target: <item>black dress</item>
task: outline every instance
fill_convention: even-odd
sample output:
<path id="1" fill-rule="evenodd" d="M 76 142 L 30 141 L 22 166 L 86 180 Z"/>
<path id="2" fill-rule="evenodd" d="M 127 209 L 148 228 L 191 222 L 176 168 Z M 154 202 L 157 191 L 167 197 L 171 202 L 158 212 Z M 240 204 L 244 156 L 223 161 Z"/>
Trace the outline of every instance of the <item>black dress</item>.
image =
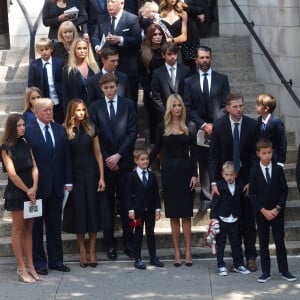
<path id="1" fill-rule="evenodd" d="M 5 150 L 12 160 L 17 174 L 22 180 L 27 187 L 32 187 L 33 183 L 32 172 L 33 163 L 31 154 L 30 147 L 24 138 L 18 138 L 15 145 L 11 147 L 8 147 L 4 145 L 1 146 L 1 150 Z M 8 178 L 8 183 L 5 189 L 4 196 L 5 201 L 4 208 L 9 211 L 22 210 L 24 209 L 24 201 L 29 201 L 26 193 L 15 186 L 13 182 Z M 5 167 L 3 163 L 3 171 L 6 172 Z"/>
<path id="2" fill-rule="evenodd" d="M 150 155 L 150 162 L 152 162 L 162 148 L 162 156 L 161 171 L 162 185 L 164 193 L 165 211 L 166 217 L 171 218 L 188 218 L 193 216 L 193 196 L 194 194 L 189 187 L 191 178 L 193 176 L 197 176 L 196 144 L 195 138 L 191 135 L 179 134 L 178 135 L 172 134 L 168 136 L 163 136 L 164 129 L 160 126 L 155 145 Z"/>
<path id="3" fill-rule="evenodd" d="M 64 61 L 64 65 L 67 65 L 68 61 L 69 53 L 66 49 L 63 43 L 61 42 L 55 42 L 53 46 L 53 51 L 52 53 L 53 57 L 62 58 Z"/>
<path id="4" fill-rule="evenodd" d="M 72 165 L 73 189 L 70 193 L 64 210 L 63 225 L 63 231 L 71 233 L 82 234 L 89 232 L 96 232 L 100 230 L 101 226 L 101 218 L 99 215 L 99 203 L 101 200 L 101 191 L 99 194 L 97 191 L 99 176 L 98 164 L 94 156 L 93 143 L 93 137 L 85 133 L 84 128 L 81 126 L 78 130 L 74 127 L 75 137 L 70 140 L 69 139 Z"/>

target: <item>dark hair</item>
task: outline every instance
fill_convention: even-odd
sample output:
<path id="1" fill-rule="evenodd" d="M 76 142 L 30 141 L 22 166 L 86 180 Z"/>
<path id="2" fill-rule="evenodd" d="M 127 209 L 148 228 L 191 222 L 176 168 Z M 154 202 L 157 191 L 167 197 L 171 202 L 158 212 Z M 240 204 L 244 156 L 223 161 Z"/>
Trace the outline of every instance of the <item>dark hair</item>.
<path id="1" fill-rule="evenodd" d="M 111 73 L 107 73 L 105 74 L 100 78 L 99 83 L 101 87 L 102 85 L 110 82 L 115 82 L 118 86 L 119 81 L 118 77 L 115 74 Z"/>
<path id="2" fill-rule="evenodd" d="M 199 50 L 200 51 L 201 50 L 202 51 L 209 52 L 211 57 L 211 52 L 212 52 L 211 48 L 207 46 L 199 46 L 197 49 L 197 54 Z"/>
<path id="3" fill-rule="evenodd" d="M 116 48 L 108 47 L 106 47 L 102 49 L 101 52 L 101 58 L 107 60 L 109 56 L 118 55 L 118 52 Z"/>
<path id="4" fill-rule="evenodd" d="M 167 52 L 168 49 L 170 52 L 178 53 L 178 49 L 179 49 L 177 44 L 173 42 L 168 42 L 164 44 L 163 44 L 161 48 L 161 53 L 164 54 Z"/>
<path id="5" fill-rule="evenodd" d="M 244 99 L 242 94 L 234 93 L 229 93 L 226 98 L 226 105 L 230 105 L 231 103 L 231 101 L 235 100 L 239 100 L 241 99 L 244 103 Z"/>
<path id="6" fill-rule="evenodd" d="M 141 148 L 143 149 L 138 149 L 134 150 L 133 154 L 134 158 L 134 159 L 138 159 L 141 155 L 147 155 L 147 157 L 149 157 L 149 153 L 148 153 L 147 149 Z"/>
<path id="7" fill-rule="evenodd" d="M 262 149 L 263 148 L 273 148 L 272 142 L 269 139 L 265 138 L 261 138 L 257 141 L 256 146 L 256 150 L 258 151 Z"/>
<path id="8" fill-rule="evenodd" d="M 1 139 L 1 144 L 4 144 L 9 147 L 14 146 L 18 138 L 17 131 L 17 124 L 21 119 L 24 120 L 22 115 L 18 113 L 13 113 L 9 115 L 6 121 L 6 123 L 4 133 Z"/>

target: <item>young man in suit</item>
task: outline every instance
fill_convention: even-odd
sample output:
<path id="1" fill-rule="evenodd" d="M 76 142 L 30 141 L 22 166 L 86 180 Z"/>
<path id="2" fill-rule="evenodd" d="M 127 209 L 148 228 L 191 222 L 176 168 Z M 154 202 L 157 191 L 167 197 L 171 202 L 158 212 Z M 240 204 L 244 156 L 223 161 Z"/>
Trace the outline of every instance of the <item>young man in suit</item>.
<path id="1" fill-rule="evenodd" d="M 271 278 L 270 271 L 269 238 L 269 231 L 271 226 L 274 240 L 276 247 L 276 255 L 278 268 L 282 278 L 290 282 L 296 281 L 296 277 L 291 274 L 288 269 L 287 254 L 284 241 L 284 210 L 288 193 L 288 188 L 283 169 L 282 167 L 271 161 L 273 153 L 272 146 L 272 142 L 265 138 L 261 138 L 256 145 L 256 153 L 261 161 L 251 168 L 249 187 L 250 187 L 250 197 L 256 216 L 256 222 L 259 239 L 262 274 L 257 280 L 258 282 L 265 283 Z"/>
<path id="2" fill-rule="evenodd" d="M 134 150 L 134 161 L 137 169 L 128 175 L 126 190 L 128 213 L 129 218 L 136 224 L 134 236 L 134 247 L 135 261 L 134 266 L 138 269 L 146 269 L 146 266 L 141 259 L 141 248 L 142 244 L 144 223 L 145 223 L 146 231 L 147 245 L 150 257 L 150 264 L 159 267 L 163 267 L 164 265 L 158 258 L 156 255 L 156 250 L 154 230 L 155 224 L 155 220 L 159 220 L 161 207 L 157 180 L 154 173 L 148 169 L 149 163 L 149 156 L 147 150 Z M 141 220 L 141 224 L 137 223 L 137 220 Z"/>
<path id="3" fill-rule="evenodd" d="M 95 125 L 101 144 L 101 148 L 104 161 L 105 170 L 106 192 L 109 202 L 109 210 L 107 213 L 111 214 L 111 219 L 114 220 L 115 206 L 116 198 L 119 202 L 120 206 L 120 214 L 123 232 L 123 243 L 124 249 L 128 256 L 133 257 L 133 234 L 132 230 L 129 226 L 125 195 L 125 189 L 127 177 L 134 167 L 133 156 L 133 152 L 137 134 L 136 121 L 136 114 L 134 102 L 130 99 L 117 96 L 118 82 L 118 78 L 112 73 L 107 73 L 100 78 L 100 85 L 105 96 L 106 97 L 94 102 L 89 106 L 89 111 L 91 119 Z M 104 239 L 107 249 L 107 255 L 109 259 L 116 259 L 117 255 L 116 248 L 116 241 L 114 237 L 114 223 L 110 229 L 104 230 Z"/>
<path id="4" fill-rule="evenodd" d="M 162 45 L 161 50 L 162 56 L 165 61 L 164 65 L 154 70 L 152 78 L 151 88 L 152 90 L 152 97 L 154 102 L 154 106 L 157 112 L 158 119 L 162 121 L 164 117 L 167 99 L 171 94 L 178 94 L 183 96 L 184 86 L 184 82 L 187 77 L 190 76 L 190 69 L 187 67 L 178 63 L 177 61 L 178 57 L 178 45 L 173 42 L 169 42 Z"/>
<path id="5" fill-rule="evenodd" d="M 107 38 L 104 46 L 110 46 L 115 48 L 118 50 L 119 60 L 118 70 L 128 75 L 132 98 L 137 106 L 139 82 L 137 68 L 137 59 L 141 41 L 141 29 L 139 23 L 139 18 L 135 15 L 124 10 L 124 0 L 107 0 L 107 14 L 98 17 L 97 24 L 93 37 L 91 41 L 96 53 L 101 54 L 101 48 L 100 46 L 103 35 Z"/>
<path id="6" fill-rule="evenodd" d="M 197 131 L 201 129 L 204 131 L 208 138 L 210 137 L 213 129 L 212 122 L 225 114 L 226 98 L 230 91 L 228 77 L 225 75 L 212 70 L 211 65 L 212 58 L 210 47 L 202 46 L 197 49 L 197 56 L 195 60 L 196 64 L 198 67 L 198 72 L 192 76 L 186 79 L 184 89 L 184 100 L 186 107 L 189 120 L 194 123 Z M 200 175 L 200 180 L 201 188 L 200 197 L 201 205 L 199 211 L 201 212 L 205 212 L 209 206 L 211 198 L 210 191 L 210 185 L 208 171 L 208 163 L 209 149 L 208 147 L 198 146 L 198 160 Z"/>
<path id="7" fill-rule="evenodd" d="M 88 92 L 87 99 L 87 107 L 93 102 L 99 99 L 104 98 L 104 95 L 99 84 L 99 81 L 102 76 L 107 73 L 114 73 L 118 78 L 119 83 L 118 90 L 118 95 L 122 97 L 129 98 L 131 99 L 131 93 L 128 78 L 126 74 L 121 72 L 117 71 L 116 70 L 118 66 L 119 56 L 116 48 L 106 47 L 101 50 L 101 60 L 103 64 L 102 70 L 99 73 L 92 77 L 87 77 L 87 88 Z"/>
<path id="8" fill-rule="evenodd" d="M 255 144 L 258 138 L 259 132 L 258 122 L 243 115 L 244 103 L 243 96 L 239 94 L 228 94 L 226 101 L 226 107 L 228 114 L 214 121 L 211 139 L 208 164 L 209 168 L 209 174 L 211 185 L 212 195 L 216 194 L 220 195 L 216 183 L 220 178 L 222 168 L 222 164 L 226 161 L 233 161 L 235 169 L 238 174 L 238 179 L 240 179 L 245 183 L 244 190 L 245 195 L 241 202 L 241 216 L 240 221 L 241 231 L 244 242 L 247 267 L 250 271 L 257 271 L 256 262 L 257 252 L 255 247 L 256 235 L 255 221 L 251 204 L 248 198 L 249 180 L 249 174 L 251 165 L 256 161 L 255 148 Z"/>
<path id="9" fill-rule="evenodd" d="M 29 67 L 28 82 L 28 87 L 38 87 L 42 93 L 42 96 L 51 98 L 54 102 L 53 111 L 54 116 L 54 120 L 59 123 L 63 123 L 62 93 L 62 88 L 61 77 L 64 64 L 63 59 L 59 58 L 52 57 L 53 48 L 52 41 L 46 38 L 41 38 L 36 44 L 36 48 L 41 57 L 38 59 L 32 61 Z"/>
<path id="10" fill-rule="evenodd" d="M 26 128 L 25 138 L 31 144 L 34 157 L 36 161 L 39 172 L 39 177 L 37 197 L 43 199 L 43 216 L 35 218 L 33 228 L 33 259 L 35 268 L 38 274 L 44 275 L 48 274 L 47 266 L 52 269 L 64 272 L 70 272 L 69 268 L 63 264 L 63 252 L 61 234 L 61 225 L 62 203 L 64 195 L 64 190 L 71 191 L 72 187 L 72 176 L 69 146 L 65 128 L 59 124 L 53 122 L 53 101 L 47 98 L 35 99 L 35 112 L 37 119 Z M 46 233 L 46 241 L 48 261 L 43 246 L 43 240 L 44 224 Z"/>

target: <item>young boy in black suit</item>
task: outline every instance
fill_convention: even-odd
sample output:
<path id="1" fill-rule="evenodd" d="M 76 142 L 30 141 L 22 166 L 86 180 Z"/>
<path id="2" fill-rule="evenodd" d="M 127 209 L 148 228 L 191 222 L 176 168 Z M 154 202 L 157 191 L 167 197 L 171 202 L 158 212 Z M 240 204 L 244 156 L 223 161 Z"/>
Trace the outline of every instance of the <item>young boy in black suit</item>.
<path id="1" fill-rule="evenodd" d="M 215 194 L 212 199 L 210 217 L 212 221 L 219 220 L 220 231 L 216 238 L 216 248 L 218 265 L 219 275 L 224 276 L 229 275 L 224 261 L 224 251 L 226 243 L 226 236 L 228 235 L 231 247 L 233 260 L 233 270 L 238 273 L 245 275 L 251 272 L 243 265 L 243 257 L 241 245 L 242 243 L 239 225 L 239 218 L 241 211 L 240 203 L 243 192 L 244 184 L 240 181 L 236 181 L 237 174 L 234 168 L 233 162 L 227 160 L 222 167 L 222 177 L 224 178 L 216 183 L 219 191 L 219 195 Z"/>
<path id="2" fill-rule="evenodd" d="M 147 150 L 134 150 L 134 161 L 136 165 L 136 169 L 128 175 L 126 190 L 128 211 L 129 218 L 138 225 L 135 229 L 134 240 L 134 250 L 135 260 L 134 267 L 138 269 L 146 269 L 146 266 L 141 258 L 141 250 L 143 235 L 143 228 L 145 222 L 147 243 L 150 259 L 150 264 L 158 267 L 162 267 L 165 265 L 156 257 L 156 249 L 154 231 L 155 223 L 160 217 L 160 210 L 161 206 L 157 181 L 155 174 L 148 169 L 149 163 L 149 156 Z M 140 225 L 137 224 L 140 220 Z"/>
<path id="3" fill-rule="evenodd" d="M 269 238 L 269 231 L 271 226 L 274 240 L 276 247 L 276 253 L 278 268 L 282 278 L 288 281 L 294 281 L 297 279 L 288 270 L 287 254 L 284 241 L 284 210 L 288 192 L 288 188 L 283 169 L 282 167 L 271 161 L 273 153 L 272 142 L 262 137 L 256 144 L 257 152 L 260 162 L 251 168 L 250 175 L 249 186 L 250 192 L 250 196 L 256 215 L 257 230 L 259 238 L 262 274 L 257 280 L 258 282 L 265 283 L 271 278 L 270 271 Z"/>
<path id="4" fill-rule="evenodd" d="M 273 152 L 272 161 L 277 162 L 282 167 L 286 160 L 287 142 L 284 126 L 282 120 L 273 114 L 276 107 L 276 100 L 272 95 L 264 93 L 259 95 L 256 100 L 256 111 L 259 115 L 258 120 L 260 127 L 260 137 L 264 137 L 269 139 L 272 143 L 273 148 Z"/>

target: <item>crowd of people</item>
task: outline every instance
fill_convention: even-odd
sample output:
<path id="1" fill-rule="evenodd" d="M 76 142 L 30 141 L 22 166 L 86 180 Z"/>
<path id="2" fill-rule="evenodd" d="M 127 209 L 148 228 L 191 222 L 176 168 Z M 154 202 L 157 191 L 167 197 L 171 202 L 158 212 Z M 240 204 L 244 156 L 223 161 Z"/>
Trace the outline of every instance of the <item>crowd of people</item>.
<path id="1" fill-rule="evenodd" d="M 97 232 L 102 230 L 108 259 L 117 259 L 117 244 L 114 234 L 116 211 L 121 217 L 123 248 L 127 256 L 134 259 L 134 268 L 147 269 L 141 257 L 141 250 L 144 223 L 151 266 L 165 267 L 156 254 L 154 230 L 156 220 L 160 218 L 161 205 L 157 178 L 149 167 L 159 155 L 165 215 L 169 218 L 174 248 L 174 267 L 181 267 L 180 231 L 182 226 L 185 248 L 185 266 L 192 267 L 191 236 L 191 221 L 195 188 L 198 182 L 198 168 L 201 187 L 199 212 L 205 212 L 211 206 L 210 218 L 220 224 L 220 232 L 216 239 L 218 270 L 220 275 L 227 275 L 227 269 L 223 260 L 227 234 L 232 248 L 233 263 L 232 271 L 244 274 L 257 271 L 256 227 L 255 218 L 259 237 L 262 274 L 257 280 L 264 283 L 270 279 L 269 230 L 271 225 L 275 241 L 279 270 L 284 279 L 291 281 L 297 280 L 288 270 L 284 240 L 284 209 L 287 196 L 287 187 L 282 167 L 285 162 L 287 145 L 283 122 L 272 114 L 276 106 L 276 100 L 268 93 L 257 96 L 256 110 L 260 117 L 256 120 L 243 116 L 244 100 L 242 95 L 230 92 L 228 77 L 211 69 L 212 49 L 199 44 L 199 28 L 208 16 L 206 0 L 165 0 L 143 3 L 141 7 L 139 1 L 125 0 L 90 1 L 68 0 L 45 0 L 43 12 L 43 23 L 50 28 L 48 38 L 41 38 L 35 45 L 40 57 L 30 64 L 23 116 L 19 114 L 10 114 L 1 143 L 1 158 L 9 179 L 4 197 L 6 209 L 12 211 L 13 223 L 12 244 L 17 263 L 17 273 L 21 281 L 31 283 L 42 279 L 38 275 L 48 275 L 48 268 L 69 273 L 69 267 L 64 264 L 61 231 L 76 233 L 80 255 L 80 267 L 97 267 L 96 246 Z M 134 149 L 137 136 L 137 106 L 139 83 L 143 89 L 147 135 L 145 149 Z M 43 201 L 43 215 L 32 219 L 23 219 L 24 200 L 34 205 L 37 198 Z M 70 14 L 65 11 L 76 6 L 79 12 Z M 69 193 L 66 205 L 62 207 L 65 192 Z M 85 245 L 85 234 L 89 237 L 89 252 Z M 46 253 L 43 244 L 44 227 L 46 235 Z M 242 240 L 244 244 L 245 265 L 242 250 Z"/>

